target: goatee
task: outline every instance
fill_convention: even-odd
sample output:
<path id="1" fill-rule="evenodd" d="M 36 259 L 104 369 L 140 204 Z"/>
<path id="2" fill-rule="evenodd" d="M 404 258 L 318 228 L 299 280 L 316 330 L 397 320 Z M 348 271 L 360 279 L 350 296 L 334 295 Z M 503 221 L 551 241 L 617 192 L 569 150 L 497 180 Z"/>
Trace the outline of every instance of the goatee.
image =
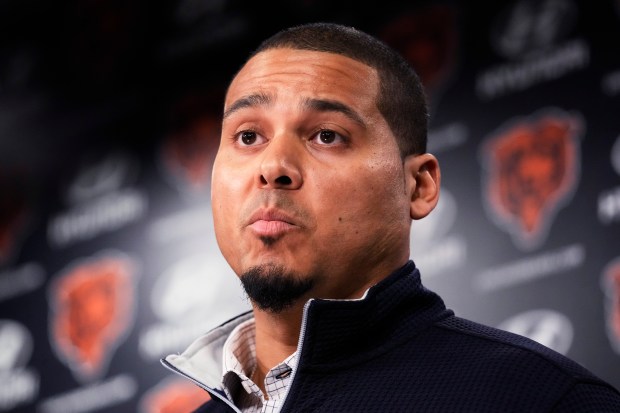
<path id="1" fill-rule="evenodd" d="M 261 266 L 252 267 L 240 276 L 240 280 L 245 291 L 249 298 L 259 309 L 273 313 L 279 313 L 293 305 L 298 299 L 311 290 L 314 285 L 314 279 L 310 277 L 300 277 L 295 273 L 290 271 L 286 271 L 283 267 L 274 265 L 259 265 Z"/>

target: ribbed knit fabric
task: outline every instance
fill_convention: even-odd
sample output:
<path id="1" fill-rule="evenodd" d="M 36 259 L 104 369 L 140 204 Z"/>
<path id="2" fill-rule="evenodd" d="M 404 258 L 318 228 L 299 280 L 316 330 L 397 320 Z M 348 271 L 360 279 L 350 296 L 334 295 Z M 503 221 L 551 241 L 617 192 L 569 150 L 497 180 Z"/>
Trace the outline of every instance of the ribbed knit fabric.
<path id="1" fill-rule="evenodd" d="M 339 301 L 315 300 L 309 305 L 305 334 L 298 367 L 282 412 L 476 412 L 557 412 L 620 412 L 620 394 L 612 387 L 569 359 L 529 339 L 456 317 L 451 311 L 446 309 L 440 297 L 424 288 L 413 262 L 409 263 L 369 290 L 366 299 L 358 301 Z M 231 412 L 224 403 L 214 398 L 196 412 Z"/>

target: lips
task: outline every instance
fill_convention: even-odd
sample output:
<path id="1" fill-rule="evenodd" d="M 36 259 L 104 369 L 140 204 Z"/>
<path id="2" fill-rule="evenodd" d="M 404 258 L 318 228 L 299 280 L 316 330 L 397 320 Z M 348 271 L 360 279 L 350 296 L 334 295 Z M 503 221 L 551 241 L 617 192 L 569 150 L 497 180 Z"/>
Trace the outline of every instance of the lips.
<path id="1" fill-rule="evenodd" d="M 248 226 L 256 235 L 260 236 L 277 237 L 282 235 L 289 231 L 293 230 L 299 227 L 296 222 L 295 219 L 282 211 L 276 210 L 267 210 L 261 209 L 252 214 Z"/>

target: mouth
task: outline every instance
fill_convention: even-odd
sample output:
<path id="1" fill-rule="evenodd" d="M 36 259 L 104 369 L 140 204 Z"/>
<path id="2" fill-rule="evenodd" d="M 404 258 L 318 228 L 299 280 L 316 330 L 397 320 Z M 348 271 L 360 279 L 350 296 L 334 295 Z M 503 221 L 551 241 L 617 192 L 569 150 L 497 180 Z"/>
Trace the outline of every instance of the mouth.
<path id="1" fill-rule="evenodd" d="M 278 238 L 286 233 L 299 227 L 294 218 L 283 212 L 283 211 L 271 209 L 261 209 L 253 213 L 249 221 L 248 228 L 255 234 L 260 237 Z"/>

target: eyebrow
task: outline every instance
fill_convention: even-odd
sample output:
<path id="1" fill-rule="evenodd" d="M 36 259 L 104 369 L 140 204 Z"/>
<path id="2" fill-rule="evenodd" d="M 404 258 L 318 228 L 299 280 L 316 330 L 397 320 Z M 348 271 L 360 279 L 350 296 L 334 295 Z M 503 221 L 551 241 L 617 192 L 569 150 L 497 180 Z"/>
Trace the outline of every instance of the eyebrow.
<path id="1" fill-rule="evenodd" d="M 364 128 L 366 128 L 366 124 L 360 115 L 351 108 L 343 103 L 335 100 L 310 98 L 304 98 L 301 103 L 301 107 L 305 109 L 321 112 L 336 112 L 341 113 Z M 242 97 L 233 102 L 228 109 L 225 110 L 223 116 L 224 119 L 240 109 L 261 106 L 267 106 L 271 104 L 273 100 L 272 96 L 262 93 L 257 93 Z"/>
<path id="2" fill-rule="evenodd" d="M 365 128 L 367 127 L 361 116 L 350 107 L 338 101 L 325 99 L 319 99 L 307 98 L 302 101 L 302 107 L 319 112 L 337 112 L 341 113 L 361 126 Z"/>
<path id="3" fill-rule="evenodd" d="M 263 93 L 256 93 L 238 99 L 231 104 L 229 108 L 224 111 L 223 117 L 224 119 L 240 109 L 253 107 L 260 106 L 266 106 L 270 104 L 273 100 L 271 96 Z"/>

